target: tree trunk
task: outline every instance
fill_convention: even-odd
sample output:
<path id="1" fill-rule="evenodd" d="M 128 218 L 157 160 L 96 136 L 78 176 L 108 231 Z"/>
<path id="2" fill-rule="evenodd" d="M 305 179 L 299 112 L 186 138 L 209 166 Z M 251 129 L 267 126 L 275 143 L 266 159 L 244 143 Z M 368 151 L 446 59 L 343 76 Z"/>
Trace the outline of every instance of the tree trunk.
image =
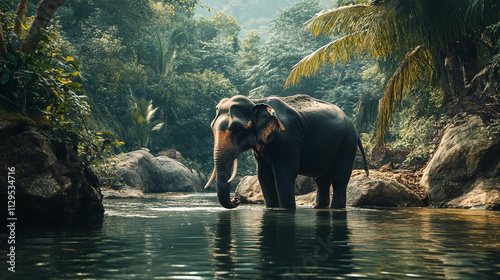
<path id="1" fill-rule="evenodd" d="M 26 54 L 30 53 L 35 49 L 38 44 L 40 40 L 40 32 L 42 28 L 46 28 L 51 19 L 59 7 L 68 0 L 41 0 L 38 5 L 36 14 L 34 20 L 29 29 L 28 33 L 21 44 L 20 51 Z"/>
<path id="2" fill-rule="evenodd" d="M 18 3 L 17 12 L 16 10 L 17 17 L 15 20 L 14 30 L 20 37 L 22 34 L 22 22 L 24 21 L 26 12 L 27 10 L 28 2 L 30 1 L 26 0 L 20 0 L 19 5 Z"/>
<path id="3" fill-rule="evenodd" d="M 7 50 L 4 37 L 3 29 L 1 23 L 0 26 L 0 58 L 6 58 Z"/>
<path id="4" fill-rule="evenodd" d="M 444 64 L 452 90 L 454 97 L 460 97 L 464 94 L 465 90 L 464 78 L 457 52 L 457 47 L 455 43 L 453 43 L 448 46 Z"/>
<path id="5" fill-rule="evenodd" d="M 466 85 L 469 85 L 475 76 L 479 71 L 478 62 L 477 58 L 478 58 L 477 50 L 476 46 L 474 42 L 474 38 L 468 36 L 464 39 L 462 44 L 464 49 L 459 54 L 461 60 L 463 64 L 463 69 L 464 77 Z"/>
<path id="6" fill-rule="evenodd" d="M 438 52 L 438 54 L 436 58 L 436 74 L 439 86 L 443 96 L 442 107 L 443 109 L 447 108 L 449 104 L 451 104 L 453 100 L 453 96 L 445 66 L 445 54 L 441 52 Z"/>

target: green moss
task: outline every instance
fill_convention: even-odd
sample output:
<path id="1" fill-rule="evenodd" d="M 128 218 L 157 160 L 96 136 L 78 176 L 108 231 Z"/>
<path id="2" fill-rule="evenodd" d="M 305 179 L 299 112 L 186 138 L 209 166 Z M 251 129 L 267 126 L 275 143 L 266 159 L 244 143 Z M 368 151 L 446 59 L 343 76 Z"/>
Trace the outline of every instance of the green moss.
<path id="1" fill-rule="evenodd" d="M 32 119 L 19 113 L 9 112 L 2 110 L 0 110 L 0 122 L 7 122 L 7 124 L 6 125 L 2 125 L 2 129 L 6 129 L 8 127 L 13 127 L 11 128 L 17 127 L 32 126 L 36 127 L 36 121 Z"/>

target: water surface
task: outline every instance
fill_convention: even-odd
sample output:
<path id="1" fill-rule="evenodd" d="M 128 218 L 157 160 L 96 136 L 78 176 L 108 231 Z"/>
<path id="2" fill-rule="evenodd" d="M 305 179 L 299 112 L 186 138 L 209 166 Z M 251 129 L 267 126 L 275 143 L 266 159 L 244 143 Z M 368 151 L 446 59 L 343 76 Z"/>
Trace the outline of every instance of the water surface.
<path id="1" fill-rule="evenodd" d="M 500 279 L 500 213 L 494 211 L 413 208 L 371 209 L 349 208 L 344 211 L 301 208 L 294 212 L 266 209 L 262 205 L 244 206 L 231 210 L 221 208 L 213 195 L 184 195 L 172 197 L 105 201 L 106 212 L 102 223 L 94 226 L 78 226 L 49 229 L 38 228 L 18 233 L 16 244 L 16 273 L 9 273 L 4 261 L 0 266 L 0 279 Z M 1 255 L 6 256 L 6 242 L 2 239 Z"/>

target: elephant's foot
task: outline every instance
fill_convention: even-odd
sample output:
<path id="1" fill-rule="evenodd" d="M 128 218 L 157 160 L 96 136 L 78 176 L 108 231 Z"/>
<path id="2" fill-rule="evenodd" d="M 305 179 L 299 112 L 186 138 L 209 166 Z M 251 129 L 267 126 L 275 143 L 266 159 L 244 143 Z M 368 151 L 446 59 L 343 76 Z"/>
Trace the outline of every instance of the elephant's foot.
<path id="1" fill-rule="evenodd" d="M 329 208 L 328 204 L 324 205 L 316 205 L 315 204 L 314 209 L 328 209 Z"/>
<path id="2" fill-rule="evenodd" d="M 346 208 L 346 203 L 345 196 L 341 196 L 337 195 L 336 197 L 334 194 L 330 208 L 335 209 L 342 209 Z"/>

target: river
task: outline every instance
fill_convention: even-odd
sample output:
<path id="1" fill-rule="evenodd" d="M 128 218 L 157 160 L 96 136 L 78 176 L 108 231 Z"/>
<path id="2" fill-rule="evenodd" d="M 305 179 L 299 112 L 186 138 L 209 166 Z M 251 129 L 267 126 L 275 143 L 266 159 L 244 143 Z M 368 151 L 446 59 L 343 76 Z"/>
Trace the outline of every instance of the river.
<path id="1" fill-rule="evenodd" d="M 500 279 L 500 211 L 414 208 L 371 209 L 351 208 L 344 210 L 317 210 L 310 208 L 299 208 L 295 212 L 267 209 L 260 205 L 242 205 L 230 211 L 219 206 L 213 193 L 155 198 L 104 200 L 106 212 L 102 222 L 92 226 L 70 226 L 54 228 L 35 228 L 18 233 L 16 241 L 16 273 L 9 272 L 5 263 L 1 265 L 0 279 Z"/>

